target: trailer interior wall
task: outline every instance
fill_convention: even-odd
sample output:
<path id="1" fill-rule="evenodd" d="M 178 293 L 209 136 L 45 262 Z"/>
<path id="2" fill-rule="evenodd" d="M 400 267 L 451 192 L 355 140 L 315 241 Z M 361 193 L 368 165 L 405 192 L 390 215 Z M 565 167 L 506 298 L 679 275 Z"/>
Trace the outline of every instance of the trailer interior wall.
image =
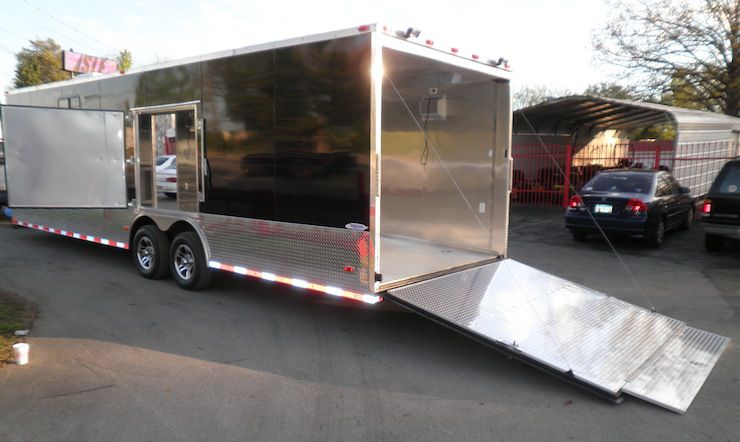
<path id="1" fill-rule="evenodd" d="M 457 65 L 388 48 L 383 48 L 384 79 L 382 88 L 381 179 L 382 205 L 380 215 L 380 268 L 385 286 L 493 258 L 505 253 L 505 228 L 494 228 L 494 206 L 497 195 L 502 196 L 498 205 L 505 204 L 509 136 L 496 131 L 509 131 L 508 82 L 499 82 L 491 75 L 466 69 Z M 497 161 L 501 166 L 497 182 L 494 171 Z"/>

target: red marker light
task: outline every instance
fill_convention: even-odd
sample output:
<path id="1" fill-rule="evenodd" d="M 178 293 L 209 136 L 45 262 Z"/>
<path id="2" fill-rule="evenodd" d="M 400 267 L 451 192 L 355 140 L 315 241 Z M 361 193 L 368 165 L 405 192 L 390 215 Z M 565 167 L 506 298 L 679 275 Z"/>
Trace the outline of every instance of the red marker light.
<path id="1" fill-rule="evenodd" d="M 429 39 L 425 41 L 426 44 L 431 46 L 432 45 L 434 44 L 433 40 Z"/>
<path id="2" fill-rule="evenodd" d="M 451 48 L 451 52 L 453 53 L 457 53 L 459 52 L 458 48 L 453 48 L 455 47 Z"/>
<path id="3" fill-rule="evenodd" d="M 711 214 L 712 206 L 711 200 L 706 200 L 703 202 L 702 209 L 702 213 L 703 215 L 707 215 Z"/>
<path id="4" fill-rule="evenodd" d="M 475 54 L 472 54 L 472 58 L 475 60 L 478 60 L 480 58 L 479 55 Z"/>
<path id="5" fill-rule="evenodd" d="M 358 31 L 362 32 L 366 32 L 370 30 L 370 25 L 363 25 L 358 27 Z"/>

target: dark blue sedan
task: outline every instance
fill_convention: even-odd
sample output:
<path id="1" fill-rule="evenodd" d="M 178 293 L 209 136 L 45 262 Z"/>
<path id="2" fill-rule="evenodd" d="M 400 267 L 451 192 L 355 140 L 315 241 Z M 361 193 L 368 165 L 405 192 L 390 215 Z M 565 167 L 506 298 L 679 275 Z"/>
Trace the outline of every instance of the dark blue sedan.
<path id="1" fill-rule="evenodd" d="M 575 240 L 584 241 L 589 234 L 600 234 L 597 224 L 606 234 L 641 237 L 651 246 L 658 247 L 663 243 L 665 232 L 675 228 L 690 229 L 694 218 L 694 201 L 688 188 L 682 187 L 670 173 L 665 171 L 626 169 L 602 171 L 585 184 L 580 193 L 571 198 L 565 216 L 567 229 L 571 231 Z"/>

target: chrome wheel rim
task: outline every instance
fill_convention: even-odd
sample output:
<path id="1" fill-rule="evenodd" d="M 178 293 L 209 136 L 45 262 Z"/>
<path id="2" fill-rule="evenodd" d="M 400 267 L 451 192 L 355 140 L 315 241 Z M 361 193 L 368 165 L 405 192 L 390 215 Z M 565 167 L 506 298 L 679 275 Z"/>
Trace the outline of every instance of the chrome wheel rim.
<path id="1" fill-rule="evenodd" d="M 174 268 L 180 278 L 184 280 L 192 279 L 194 267 L 194 255 L 191 249 L 186 244 L 181 244 L 176 249 L 174 259 Z"/>
<path id="2" fill-rule="evenodd" d="M 142 236 L 138 241 L 136 254 L 139 265 L 145 270 L 150 270 L 154 267 L 155 254 L 154 247 L 151 239 L 146 236 Z"/>

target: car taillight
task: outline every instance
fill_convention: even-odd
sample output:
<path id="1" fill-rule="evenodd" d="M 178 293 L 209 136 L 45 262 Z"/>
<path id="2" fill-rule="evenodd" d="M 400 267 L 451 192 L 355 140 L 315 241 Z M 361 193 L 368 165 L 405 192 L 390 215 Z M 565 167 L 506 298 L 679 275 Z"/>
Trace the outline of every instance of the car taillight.
<path id="1" fill-rule="evenodd" d="M 635 213 L 636 214 L 640 213 L 644 213 L 648 211 L 648 207 L 641 199 L 633 198 L 628 201 L 625 207 L 626 211 Z"/>
<path id="2" fill-rule="evenodd" d="M 572 209 L 575 209 L 583 207 L 583 201 L 582 199 L 579 195 L 575 195 L 570 199 L 568 207 Z"/>
<path id="3" fill-rule="evenodd" d="M 176 177 L 169 177 L 171 178 L 166 178 L 166 182 L 174 183 L 178 182 L 177 181 Z"/>
<path id="4" fill-rule="evenodd" d="M 703 213 L 701 214 L 706 216 L 711 214 L 712 206 L 711 200 L 704 200 L 703 203 L 701 212 Z"/>

